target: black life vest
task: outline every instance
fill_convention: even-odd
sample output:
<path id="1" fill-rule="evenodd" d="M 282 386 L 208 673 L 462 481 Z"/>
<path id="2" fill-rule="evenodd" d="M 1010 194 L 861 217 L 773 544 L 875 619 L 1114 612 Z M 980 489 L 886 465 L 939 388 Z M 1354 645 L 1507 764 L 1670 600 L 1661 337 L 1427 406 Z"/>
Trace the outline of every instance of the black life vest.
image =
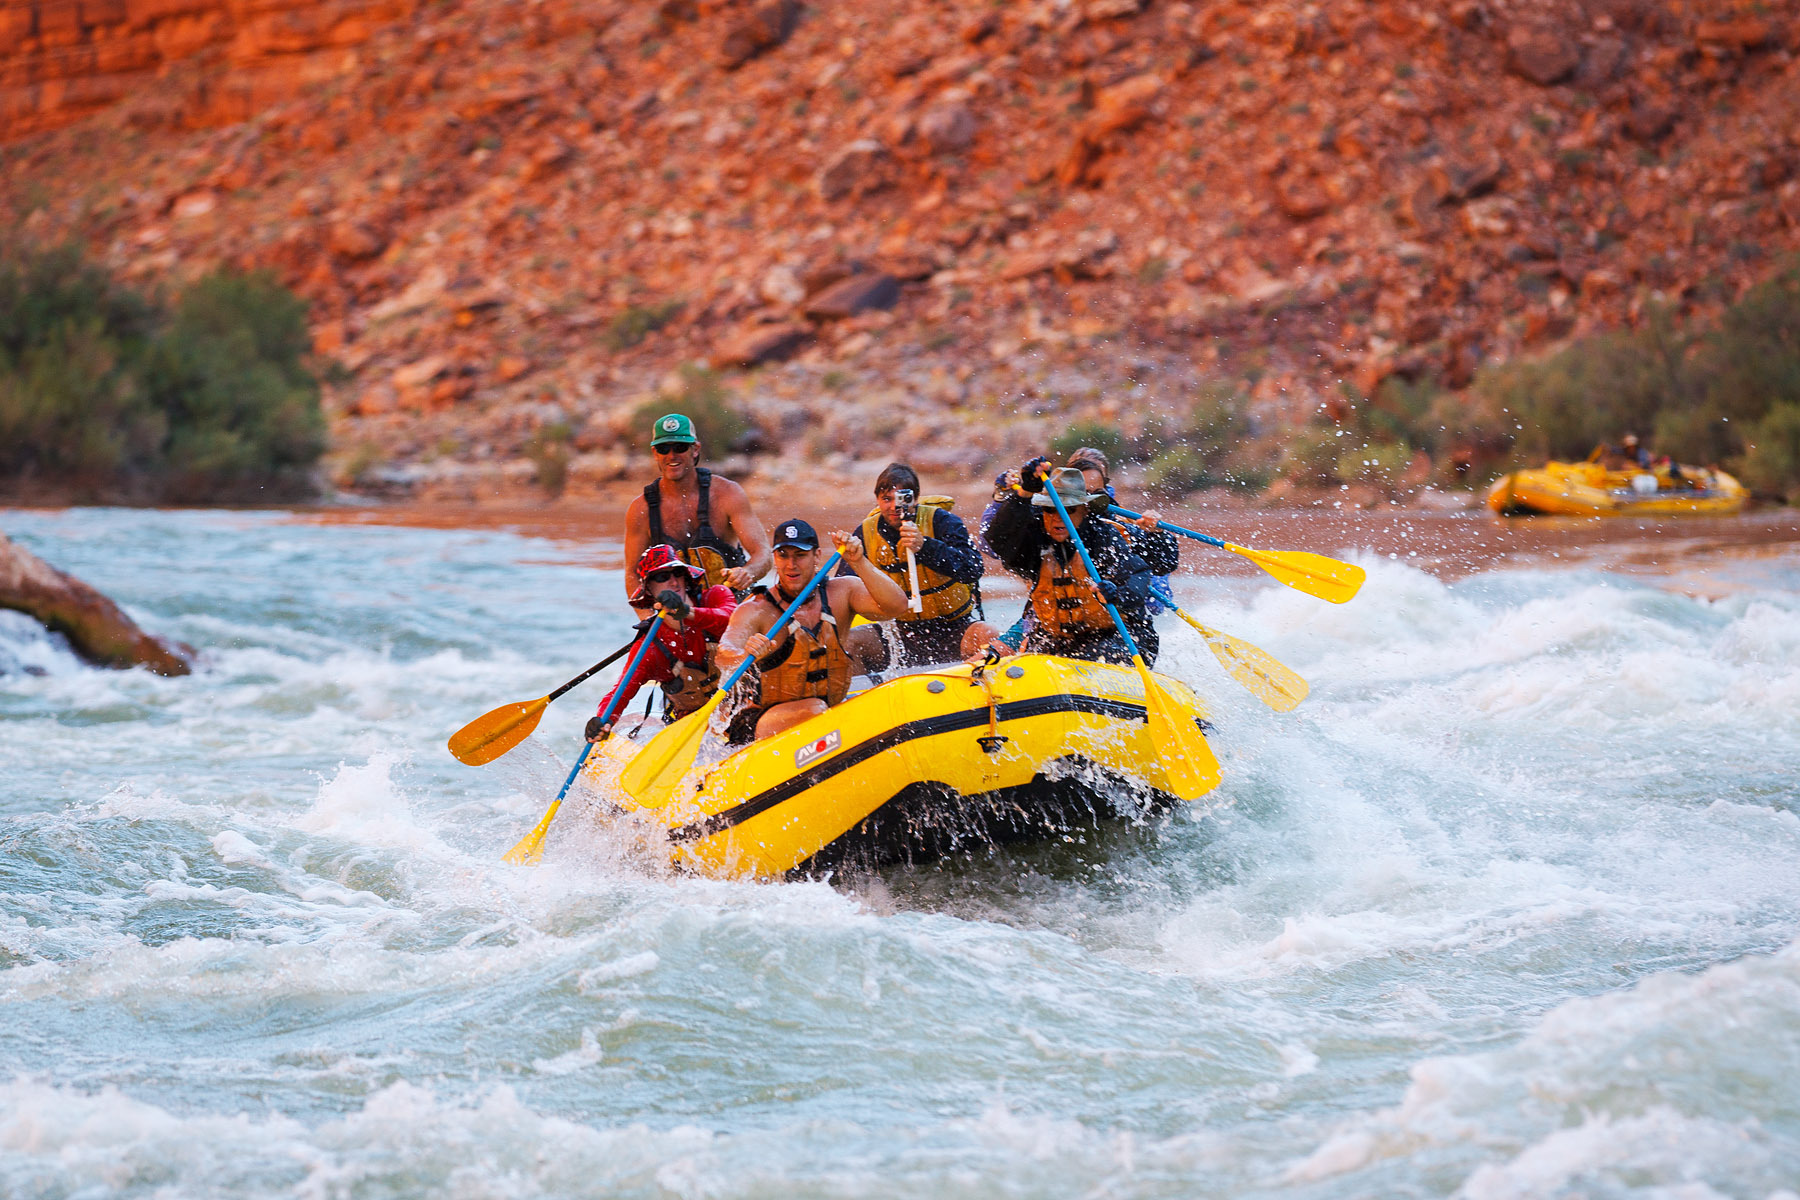
<path id="1" fill-rule="evenodd" d="M 662 501 L 659 479 L 646 486 L 643 494 L 646 502 L 650 545 L 667 544 L 675 548 L 682 560 L 707 572 L 701 586 L 710 587 L 723 583 L 724 572 L 729 568 L 746 565 L 748 558 L 743 548 L 724 543 L 710 524 L 710 489 L 712 474 L 708 468 L 697 468 L 699 491 L 696 513 L 696 529 L 688 538 L 680 540 L 670 537 L 664 529 L 660 509 Z"/>

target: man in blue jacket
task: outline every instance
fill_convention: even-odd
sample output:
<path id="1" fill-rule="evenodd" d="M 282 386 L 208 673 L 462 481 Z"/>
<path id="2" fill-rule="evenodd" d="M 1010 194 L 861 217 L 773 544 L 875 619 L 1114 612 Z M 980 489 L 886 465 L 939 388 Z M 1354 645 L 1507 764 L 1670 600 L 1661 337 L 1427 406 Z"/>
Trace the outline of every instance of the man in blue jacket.
<path id="1" fill-rule="evenodd" d="M 1048 478 L 1069 513 L 1070 529 L 1044 491 L 1048 459 L 1036 458 L 1020 469 L 1019 490 L 1010 493 L 992 509 L 982 531 L 985 543 L 1004 567 L 1032 585 L 1026 608 L 1027 619 L 996 642 L 1006 652 L 1042 653 L 1128 664 L 1132 657 L 1105 607 L 1109 602 L 1120 614 L 1148 664 L 1153 664 L 1160 645 L 1148 608 L 1151 597 L 1152 570 L 1115 525 L 1088 517 L 1089 493 L 1080 469 L 1058 468 Z M 1090 578 L 1073 541 L 1078 536 L 1093 560 L 1099 579 Z"/>

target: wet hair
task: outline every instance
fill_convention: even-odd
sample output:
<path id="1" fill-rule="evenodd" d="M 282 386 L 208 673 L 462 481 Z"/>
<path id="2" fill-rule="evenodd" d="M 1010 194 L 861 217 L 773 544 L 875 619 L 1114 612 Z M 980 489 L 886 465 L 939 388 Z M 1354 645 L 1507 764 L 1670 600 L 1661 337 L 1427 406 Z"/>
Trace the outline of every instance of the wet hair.
<path id="1" fill-rule="evenodd" d="M 917 496 L 920 490 L 919 476 L 913 468 L 906 464 L 898 462 L 893 462 L 883 469 L 876 479 L 873 492 L 878 496 L 891 489 L 910 490 Z"/>
<path id="2" fill-rule="evenodd" d="M 1080 447 L 1073 451 L 1065 465 L 1080 470 L 1098 470 L 1101 476 L 1103 484 L 1110 483 L 1110 472 L 1108 459 L 1104 452 L 1096 448 L 1088 447 Z"/>

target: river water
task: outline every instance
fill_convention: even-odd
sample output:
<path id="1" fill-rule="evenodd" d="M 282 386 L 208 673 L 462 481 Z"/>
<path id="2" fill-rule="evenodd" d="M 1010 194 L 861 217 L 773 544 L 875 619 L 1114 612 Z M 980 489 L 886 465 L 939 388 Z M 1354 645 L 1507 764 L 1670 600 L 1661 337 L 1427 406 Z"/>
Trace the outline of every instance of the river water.
<path id="1" fill-rule="evenodd" d="M 91 511 L 0 513 L 13 537 L 116 597 L 149 627 L 199 647 L 206 667 L 187 680 L 86 669 L 20 617 L 0 616 L 0 1196 L 1236 1197 L 1789 1197 L 1800 1190 L 1800 556 L 1790 548 L 1712 563 L 1703 588 L 1593 566 L 1491 566 L 1447 580 L 1373 552 L 1363 595 L 1339 608 L 1243 575 L 1184 581 L 1195 614 L 1272 652 L 1311 679 L 1311 700 L 1277 716 L 1237 689 L 1185 627 L 1166 629 L 1164 665 L 1210 698 L 1226 782 L 1209 804 L 1150 827 L 846 880 L 756 885 L 672 876 L 569 804 L 538 868 L 504 866 L 499 857 L 543 812 L 602 688 L 593 683 L 551 708 L 534 740 L 489 769 L 462 768 L 442 748 L 448 732 L 497 703 L 540 696 L 625 638 L 617 574 L 586 566 L 582 547 L 509 533 L 308 524 L 277 514 Z"/>

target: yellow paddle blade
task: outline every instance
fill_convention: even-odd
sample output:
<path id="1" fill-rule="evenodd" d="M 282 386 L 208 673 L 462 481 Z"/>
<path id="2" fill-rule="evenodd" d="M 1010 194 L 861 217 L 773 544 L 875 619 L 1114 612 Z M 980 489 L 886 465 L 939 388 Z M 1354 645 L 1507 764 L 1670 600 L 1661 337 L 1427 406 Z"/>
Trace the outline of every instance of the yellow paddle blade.
<path id="1" fill-rule="evenodd" d="M 494 709 L 466 725 L 449 739 L 448 747 L 453 756 L 467 765 L 483 765 L 505 754 L 533 732 L 549 702 L 548 696 L 530 702 L 508 704 Z"/>
<path id="2" fill-rule="evenodd" d="M 560 799 L 551 804 L 539 824 L 504 855 L 502 860 L 515 865 L 536 864 L 541 860 L 549 827 L 560 806 Z"/>
<path id="3" fill-rule="evenodd" d="M 1251 560 L 1283 584 L 1334 603 L 1344 603 L 1354 597 L 1366 578 L 1366 572 L 1362 568 L 1324 556 L 1307 552 L 1258 550 L 1234 544 L 1226 543 L 1227 549 Z"/>
<path id="4" fill-rule="evenodd" d="M 1212 790 L 1220 782 L 1220 769 L 1216 759 L 1193 720 L 1179 703 L 1169 696 L 1154 679 L 1139 655 L 1134 661 L 1144 684 L 1149 733 L 1168 781 L 1170 793 L 1183 801 L 1193 801 Z"/>
<path id="5" fill-rule="evenodd" d="M 692 767 L 698 755 L 712 715 L 724 698 L 724 692 L 719 690 L 703 708 L 664 728 L 634 756 L 619 775 L 620 786 L 640 806 L 647 809 L 660 808 L 668 803 L 681 779 Z"/>
<path id="6" fill-rule="evenodd" d="M 1203 625 L 1183 610 L 1177 609 L 1177 615 L 1203 636 L 1221 666 L 1238 682 L 1274 711 L 1289 712 L 1306 698 L 1311 689 L 1305 679 L 1260 648 L 1240 639 Z"/>

